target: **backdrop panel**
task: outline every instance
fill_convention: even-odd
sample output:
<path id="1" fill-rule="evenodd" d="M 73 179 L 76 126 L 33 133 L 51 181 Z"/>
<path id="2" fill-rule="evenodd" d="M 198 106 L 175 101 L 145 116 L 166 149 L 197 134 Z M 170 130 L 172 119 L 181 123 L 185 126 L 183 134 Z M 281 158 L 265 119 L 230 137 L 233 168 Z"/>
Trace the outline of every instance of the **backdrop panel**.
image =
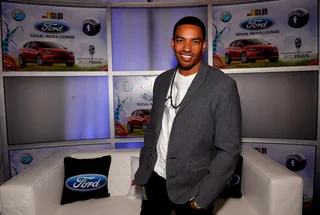
<path id="1" fill-rule="evenodd" d="M 163 70 L 169 69 L 177 64 L 172 50 L 170 44 L 173 34 L 173 29 L 174 25 L 178 20 L 186 15 L 196 16 L 203 21 L 206 26 L 207 24 L 207 7 L 201 7 L 153 8 L 112 8 L 112 42 L 113 64 L 113 71 L 134 71 Z M 203 56 L 206 62 L 207 61 L 208 55 L 206 50 Z"/>
<path id="2" fill-rule="evenodd" d="M 212 46 L 213 52 L 213 61 L 215 66 L 221 68 L 242 68 L 296 66 L 318 65 L 318 25 L 317 0 L 289 0 L 280 0 L 271 2 L 248 4 L 221 6 L 213 7 L 213 42 Z"/>
<path id="3" fill-rule="evenodd" d="M 113 78 L 114 82 L 114 105 L 115 137 L 142 137 L 150 118 L 150 114 L 153 98 L 153 86 L 156 76 L 117 76 Z"/>
<path id="4" fill-rule="evenodd" d="M 2 31 L 3 45 L 2 49 L 3 55 L 3 71 L 84 71 L 108 71 L 107 67 L 106 8 L 87 8 L 65 7 L 59 7 L 24 4 L 6 3 L 2 2 Z"/>
<path id="5" fill-rule="evenodd" d="M 9 145 L 30 143 L 87 139 L 110 138 L 108 83 L 108 77 L 5 77 L 6 105 L 7 117 L 8 139 Z"/>
<path id="6" fill-rule="evenodd" d="M 286 72 L 264 73 L 230 74 L 236 81 L 239 89 L 243 118 L 243 137 L 248 138 L 267 138 L 294 139 L 317 140 L 317 134 L 318 98 L 318 71 L 302 71 L 300 72 Z"/>

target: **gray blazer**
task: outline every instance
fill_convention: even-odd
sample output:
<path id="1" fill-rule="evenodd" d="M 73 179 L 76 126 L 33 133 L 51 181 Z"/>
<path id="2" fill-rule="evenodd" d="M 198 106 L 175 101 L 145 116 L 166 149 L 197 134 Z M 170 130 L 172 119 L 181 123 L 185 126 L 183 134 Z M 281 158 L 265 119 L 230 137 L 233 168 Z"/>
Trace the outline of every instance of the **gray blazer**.
<path id="1" fill-rule="evenodd" d="M 177 204 L 184 204 L 195 196 L 195 200 L 200 207 L 207 208 L 214 200 L 223 189 L 234 170 L 240 154 L 241 146 L 241 124 L 242 119 L 239 95 L 235 80 L 218 69 L 213 68 L 202 62 L 198 72 L 194 79 L 185 96 L 177 113 L 173 123 L 168 146 L 166 169 L 166 175 L 167 189 L 170 200 Z M 144 146 L 141 150 L 140 155 L 139 167 L 135 175 L 134 181 L 138 185 L 142 185 L 146 184 L 154 168 L 157 158 L 156 145 L 160 134 L 165 102 L 174 72 L 177 68 L 174 68 L 159 75 L 155 80 L 153 92 L 153 103 L 151 111 L 150 121 L 144 135 Z"/>

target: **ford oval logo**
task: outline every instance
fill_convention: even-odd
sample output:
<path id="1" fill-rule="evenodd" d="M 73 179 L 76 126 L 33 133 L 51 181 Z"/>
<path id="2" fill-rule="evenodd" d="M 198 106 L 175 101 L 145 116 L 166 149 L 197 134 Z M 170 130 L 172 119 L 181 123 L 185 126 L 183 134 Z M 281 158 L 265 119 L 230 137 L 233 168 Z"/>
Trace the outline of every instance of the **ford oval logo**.
<path id="1" fill-rule="evenodd" d="M 236 185 L 239 184 L 240 180 L 240 176 L 236 174 L 233 174 L 229 179 L 227 183 L 226 187 L 231 187 Z"/>
<path id="2" fill-rule="evenodd" d="M 249 19 L 242 21 L 239 25 L 242 29 L 249 30 L 260 30 L 272 27 L 275 23 L 275 21 L 273 19 L 269 18 L 253 18 Z"/>
<path id="3" fill-rule="evenodd" d="M 47 21 L 43 21 L 35 24 L 34 27 L 35 29 L 41 32 L 47 33 L 51 33 L 56 34 L 64 33 L 70 30 L 70 26 L 66 24 L 61 22 Z"/>
<path id="4" fill-rule="evenodd" d="M 97 174 L 84 174 L 82 175 L 78 175 L 68 178 L 66 182 L 66 187 L 71 190 L 76 191 L 82 192 L 91 191 L 99 189 L 103 187 L 107 184 L 107 177 L 103 175 Z"/>

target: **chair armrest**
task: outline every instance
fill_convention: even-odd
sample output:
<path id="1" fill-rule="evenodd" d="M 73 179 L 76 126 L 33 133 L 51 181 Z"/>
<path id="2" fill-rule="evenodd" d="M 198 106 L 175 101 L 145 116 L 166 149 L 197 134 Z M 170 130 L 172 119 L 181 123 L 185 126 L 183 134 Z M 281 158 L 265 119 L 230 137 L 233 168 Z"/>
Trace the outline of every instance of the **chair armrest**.
<path id="1" fill-rule="evenodd" d="M 303 206 L 303 182 L 302 177 L 292 172 L 280 164 L 250 147 L 242 147 L 242 155 L 244 159 L 243 165 L 242 188 L 242 193 L 248 200 L 253 208 L 261 215 L 282 215 L 286 214 L 295 215 L 301 215 Z"/>
<path id="2" fill-rule="evenodd" d="M 1 214 L 6 215 L 53 215 L 57 210 L 60 205 L 60 201 L 62 193 L 64 176 L 64 171 L 63 158 L 70 155 L 72 150 L 56 151 L 54 154 L 48 157 L 38 164 L 34 165 L 14 177 L 5 183 L 0 188 L 0 194 Z"/>

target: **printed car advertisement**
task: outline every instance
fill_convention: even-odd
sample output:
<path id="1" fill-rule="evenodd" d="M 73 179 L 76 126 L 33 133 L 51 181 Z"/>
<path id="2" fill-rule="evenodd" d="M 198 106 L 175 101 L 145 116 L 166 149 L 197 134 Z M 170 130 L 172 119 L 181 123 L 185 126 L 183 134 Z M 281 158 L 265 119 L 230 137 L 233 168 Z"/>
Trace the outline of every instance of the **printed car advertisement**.
<path id="1" fill-rule="evenodd" d="M 244 146 L 254 148 L 263 154 L 265 154 L 272 159 L 295 173 L 299 175 L 303 178 L 304 196 L 304 211 L 309 212 L 312 206 L 315 171 L 315 166 L 316 146 L 304 145 L 275 144 L 246 143 L 244 143 Z"/>
<path id="2" fill-rule="evenodd" d="M 114 111 L 115 133 L 115 137 L 132 137 L 143 136 L 146 129 L 147 123 L 149 123 L 150 115 L 153 99 L 153 86 L 156 76 L 118 76 L 114 78 Z"/>
<path id="3" fill-rule="evenodd" d="M 39 163 L 44 159 L 48 157 L 53 153 L 62 150 L 80 151 L 83 150 L 99 150 L 110 149 L 110 144 L 100 144 L 98 145 L 88 145 L 68 146 L 60 147 L 38 148 L 32 149 L 18 150 L 10 151 L 9 154 L 10 154 L 11 176 L 13 177 L 19 174 L 24 170 L 34 165 Z"/>
<path id="4" fill-rule="evenodd" d="M 318 29 L 317 0 L 307 0 L 303 1 L 297 0 L 280 0 L 271 2 L 238 5 L 218 6 L 213 6 L 213 42 L 212 46 L 213 54 L 213 67 L 226 69 L 231 68 L 247 68 L 268 67 L 297 66 L 318 65 Z"/>
<path id="5" fill-rule="evenodd" d="M 3 71 L 108 71 L 107 56 L 106 19 L 106 10 L 102 8 L 85 8 L 45 6 L 26 4 L 6 3 L 2 3 L 2 43 L 3 65 Z"/>

